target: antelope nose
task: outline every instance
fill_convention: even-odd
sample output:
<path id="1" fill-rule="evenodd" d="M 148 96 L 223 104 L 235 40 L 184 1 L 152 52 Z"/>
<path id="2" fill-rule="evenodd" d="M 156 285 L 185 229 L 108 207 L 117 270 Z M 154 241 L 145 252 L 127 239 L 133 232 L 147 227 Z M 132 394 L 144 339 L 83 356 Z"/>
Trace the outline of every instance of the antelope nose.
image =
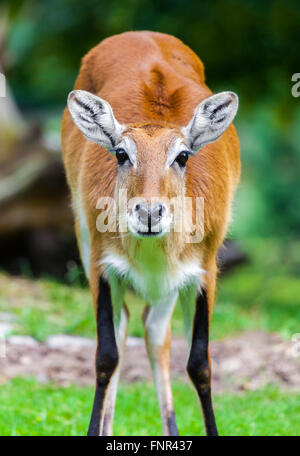
<path id="1" fill-rule="evenodd" d="M 151 212 L 149 211 L 148 204 L 144 203 L 137 203 L 134 209 L 138 219 L 140 223 L 141 223 L 146 226 L 148 226 L 148 222 L 149 216 L 151 219 Z"/>
<path id="2" fill-rule="evenodd" d="M 134 210 L 139 221 L 143 228 L 143 231 L 148 233 L 155 232 L 159 232 L 158 225 L 163 216 L 166 211 L 165 205 L 158 203 L 151 205 L 145 202 L 140 203 L 136 204 Z"/>
<path id="3" fill-rule="evenodd" d="M 155 205 L 152 207 L 151 214 L 151 223 L 152 225 L 156 225 L 162 218 L 165 212 L 165 206 L 159 203 Z"/>

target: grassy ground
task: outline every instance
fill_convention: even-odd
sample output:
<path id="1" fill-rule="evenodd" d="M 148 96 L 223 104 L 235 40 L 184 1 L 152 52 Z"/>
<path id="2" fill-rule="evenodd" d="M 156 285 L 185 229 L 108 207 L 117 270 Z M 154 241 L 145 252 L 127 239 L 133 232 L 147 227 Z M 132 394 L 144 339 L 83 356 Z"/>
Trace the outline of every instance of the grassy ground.
<path id="1" fill-rule="evenodd" d="M 219 339 L 245 330 L 258 329 L 277 332 L 287 339 L 293 334 L 299 332 L 300 316 L 300 283 L 299 279 L 300 265 L 300 242 L 288 243 L 276 240 L 256 240 L 244 246 L 249 254 L 249 264 L 242 266 L 233 274 L 220 280 L 211 328 L 211 339 Z M 94 337 L 96 332 L 92 306 L 88 289 L 80 286 L 76 282 L 70 287 L 50 279 L 46 280 L 22 282 L 14 281 L 2 274 L 0 278 L 0 311 L 8 311 L 16 314 L 18 326 L 17 331 L 23 334 L 28 334 L 40 340 L 54 333 L 66 333 Z M 143 309 L 143 302 L 129 295 L 128 300 L 131 312 L 130 335 L 143 336 L 143 331 L 140 316 Z M 173 333 L 182 334 L 181 310 L 177 305 L 173 318 Z"/>
<path id="2" fill-rule="evenodd" d="M 299 333 L 300 315 L 300 289 L 299 274 L 300 242 L 287 243 L 268 239 L 249 242 L 245 246 L 250 258 L 249 264 L 240 267 L 235 273 L 221 279 L 212 324 L 212 338 L 221 338 L 250 329 L 280 332 L 282 337 L 290 338 L 293 333 Z M 4 274 L 0 274 L 0 312 L 11 312 L 16 316 L 17 332 L 30 335 L 41 340 L 52 334 L 65 333 L 95 337 L 95 326 L 92 306 L 87 288 L 80 286 L 76 280 L 70 288 L 51 279 L 38 280 L 16 280 Z M 63 388 L 48 384 L 41 384 L 34 380 L 15 379 L 0 387 L 0 435 L 82 435 L 86 433 L 93 396 L 92 388 L 67 387 Z M 226 394 L 214 397 L 217 420 L 221 435 L 299 435 L 300 394 L 281 392 L 274 387 L 238 395 Z M 122 385 L 119 392 L 116 416 L 115 435 L 159 435 L 161 431 L 157 401 L 153 387 L 147 384 L 134 383 L 128 386 Z M 181 435 L 197 435 L 204 434 L 199 404 L 192 389 L 186 384 L 175 382 L 174 387 L 175 406 Z M 144 305 L 140 300 L 129 296 L 131 312 L 130 335 L 141 336 L 143 331 L 139 316 Z M 173 320 L 173 330 L 175 334 L 182 334 L 182 329 L 180 309 L 176 308 Z"/>
<path id="3" fill-rule="evenodd" d="M 44 385 L 32 380 L 16 379 L 0 388 L 0 435 L 84 435 L 87 429 L 93 394 L 92 388 L 80 388 L 76 387 L 60 388 L 48 384 Z M 300 395 L 280 392 L 272 387 L 239 395 L 215 396 L 215 411 L 220 433 L 226 435 L 300 435 L 300 427 L 298 418 L 300 410 Z M 161 431 L 158 405 L 153 387 L 147 384 L 140 383 L 127 386 L 122 385 L 119 391 L 116 413 L 115 430 L 115 435 L 160 435 Z M 177 418 L 179 429 L 181 435 L 203 435 L 204 431 L 199 406 L 194 393 L 189 386 L 176 382 L 173 387 Z M 16 391 L 22 391 L 22 394 L 15 394 Z"/>

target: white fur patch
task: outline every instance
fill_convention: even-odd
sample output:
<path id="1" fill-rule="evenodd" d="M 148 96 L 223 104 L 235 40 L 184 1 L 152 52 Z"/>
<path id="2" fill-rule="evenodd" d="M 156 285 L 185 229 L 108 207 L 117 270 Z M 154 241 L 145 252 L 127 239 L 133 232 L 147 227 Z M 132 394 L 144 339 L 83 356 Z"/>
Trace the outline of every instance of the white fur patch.
<path id="1" fill-rule="evenodd" d="M 178 262 L 175 271 L 171 271 L 162 253 L 157 255 L 155 261 L 152 254 L 146 248 L 141 259 L 138 255 L 135 264 L 130 264 L 125 257 L 115 253 L 109 252 L 99 261 L 98 265 L 103 265 L 106 272 L 112 271 L 122 278 L 135 289 L 135 291 L 143 297 L 152 305 L 158 305 L 161 301 L 166 299 L 178 291 L 190 284 L 195 283 L 198 288 L 200 288 L 204 271 L 198 261 Z M 151 250 L 151 243 L 148 248 Z"/>
<path id="2" fill-rule="evenodd" d="M 179 294 L 179 301 L 182 309 L 184 326 L 186 336 L 188 341 L 189 347 L 191 346 L 192 338 L 193 325 L 195 313 L 195 305 L 197 293 L 202 290 L 197 290 L 196 286 L 193 285 L 183 290 Z"/>
<path id="3" fill-rule="evenodd" d="M 189 124 L 181 129 L 181 130 L 190 149 L 195 153 L 202 147 L 207 144 L 216 141 L 229 126 L 233 120 L 237 112 L 238 106 L 238 97 L 235 93 L 227 91 L 228 92 L 221 92 L 211 96 L 202 101 L 196 108 L 193 116 Z"/>
<path id="4" fill-rule="evenodd" d="M 79 228 L 80 238 L 79 240 L 80 244 L 81 257 L 85 273 L 87 278 L 89 278 L 90 262 L 90 237 L 87 223 L 85 214 L 83 209 L 80 203 L 79 203 L 76 210 L 79 224 Z"/>
<path id="5" fill-rule="evenodd" d="M 166 168 L 170 167 L 173 163 L 176 158 L 180 153 L 181 152 L 186 151 L 188 150 L 188 146 L 185 144 L 181 138 L 176 138 L 176 139 L 173 143 L 169 148 L 167 152 L 167 155 Z"/>
<path id="6" fill-rule="evenodd" d="M 97 143 L 104 147 L 110 149 L 115 146 L 125 128 L 126 127 L 118 122 L 114 116 L 112 108 L 108 102 L 95 95 L 83 90 L 73 90 L 68 97 L 68 109 L 75 124 L 87 139 Z"/>
<path id="7" fill-rule="evenodd" d="M 127 153 L 132 164 L 135 169 L 137 168 L 137 148 L 135 143 L 130 137 L 126 136 L 124 136 L 114 149 L 117 149 L 122 148 Z"/>
<path id="8" fill-rule="evenodd" d="M 103 259 L 98 262 L 98 265 L 103 265 L 104 267 L 104 272 L 108 273 L 106 272 L 112 271 L 116 273 L 119 277 L 123 277 L 125 278 L 128 274 L 130 268 L 128 263 L 127 260 L 119 255 L 112 253 L 107 253 L 103 258 Z"/>
<path id="9" fill-rule="evenodd" d="M 145 321 L 145 326 L 148 336 L 149 343 L 153 348 L 154 352 L 157 347 L 163 345 L 166 337 L 169 324 L 176 302 L 178 295 L 177 290 L 170 295 L 166 297 L 159 302 L 156 306 L 150 308 Z"/>

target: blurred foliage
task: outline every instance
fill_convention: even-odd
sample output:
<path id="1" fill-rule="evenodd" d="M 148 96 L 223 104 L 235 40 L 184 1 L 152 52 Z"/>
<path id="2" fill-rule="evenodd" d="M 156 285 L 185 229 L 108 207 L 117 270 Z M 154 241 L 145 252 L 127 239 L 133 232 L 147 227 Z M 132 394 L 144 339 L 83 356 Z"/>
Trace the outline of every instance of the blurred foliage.
<path id="1" fill-rule="evenodd" d="M 236 208 L 237 217 L 234 232 L 236 236 L 263 235 L 297 235 L 300 227 L 300 200 L 297 195 L 300 155 L 298 123 L 300 119 L 299 99 L 291 96 L 291 76 L 299 70 L 300 43 L 299 38 L 300 8 L 299 0 L 218 0 L 214 1 L 154 0 L 88 0 L 84 2 L 73 0 L 10 0 L 7 4 L 10 22 L 6 53 L 6 71 L 8 79 L 21 106 L 29 108 L 63 106 L 76 77 L 82 56 L 93 46 L 108 36 L 130 30 L 148 29 L 172 34 L 183 40 L 201 57 L 205 64 L 208 84 L 214 91 L 229 89 L 236 90 L 240 97 L 240 110 L 237 123 L 242 145 L 243 177 Z"/>
<path id="2" fill-rule="evenodd" d="M 74 82 L 81 58 L 90 48 L 108 36 L 130 30 L 148 29 L 173 34 L 190 46 L 205 62 L 208 82 L 212 86 L 226 86 L 235 87 L 247 101 L 255 104 L 260 97 L 272 94 L 282 95 L 284 102 L 290 89 L 291 76 L 297 69 L 295 65 L 299 60 L 300 48 L 298 36 L 300 19 L 300 9 L 298 0 L 269 0 L 262 2 L 258 0 L 219 0 L 215 1 L 203 0 L 198 2 L 178 0 L 88 0 L 84 2 L 73 0 L 50 0 L 41 2 L 36 0 L 10 0 L 9 5 L 12 22 L 9 35 L 8 48 L 13 64 L 8 74 L 12 84 L 18 91 L 18 95 L 23 102 L 34 103 L 47 101 L 64 103 L 66 94 Z"/>
<path id="3" fill-rule="evenodd" d="M 237 126 L 241 144 L 242 176 L 234 207 L 234 214 L 233 233 L 236 237 L 241 238 L 256 236 L 282 236 L 283 240 L 287 236 L 298 237 L 300 230 L 300 200 L 299 196 L 300 144 L 300 109 L 296 110 L 292 119 L 287 126 L 273 114 L 276 107 L 276 98 L 272 103 L 259 103 L 257 108 L 237 119 Z M 300 108 L 300 99 L 298 101 Z"/>

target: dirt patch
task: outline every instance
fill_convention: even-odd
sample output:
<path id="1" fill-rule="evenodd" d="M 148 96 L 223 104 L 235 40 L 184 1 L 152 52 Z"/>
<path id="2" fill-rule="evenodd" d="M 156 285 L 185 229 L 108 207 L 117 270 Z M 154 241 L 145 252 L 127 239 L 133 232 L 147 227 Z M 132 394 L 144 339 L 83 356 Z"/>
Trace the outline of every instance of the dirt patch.
<path id="1" fill-rule="evenodd" d="M 211 354 L 213 370 L 213 388 L 215 392 L 228 391 L 236 392 L 244 390 L 260 388 L 270 383 L 277 383 L 280 387 L 295 390 L 299 389 L 300 381 L 300 358 L 295 357 L 292 342 L 282 340 L 278 335 L 259 332 L 247 332 L 238 337 L 217 341 L 211 343 Z M 0 359 L 0 382 L 5 382 L 11 378 L 18 376 L 34 376 L 40 381 L 44 382 L 53 381 L 65 387 L 73 383 L 81 386 L 94 384 L 93 362 L 95 351 L 95 343 L 88 339 L 76 338 L 61 336 L 58 344 L 52 339 L 44 343 L 38 343 L 32 339 L 12 338 L 7 341 L 5 357 Z M 143 340 L 129 338 L 126 349 L 121 377 L 124 382 L 132 382 L 142 380 L 152 380 L 151 374 Z M 188 381 L 185 368 L 187 357 L 187 346 L 184 338 L 174 338 L 172 343 L 171 362 L 172 377 Z"/>

